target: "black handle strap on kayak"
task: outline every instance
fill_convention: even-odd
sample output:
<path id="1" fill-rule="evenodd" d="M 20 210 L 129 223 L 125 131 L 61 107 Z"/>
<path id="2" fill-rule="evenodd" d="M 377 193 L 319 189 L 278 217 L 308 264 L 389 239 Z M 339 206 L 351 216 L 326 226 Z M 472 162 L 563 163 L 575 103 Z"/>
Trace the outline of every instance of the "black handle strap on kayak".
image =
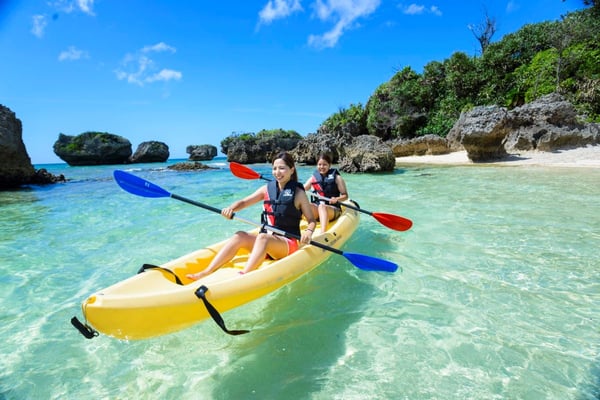
<path id="1" fill-rule="evenodd" d="M 138 274 L 143 272 L 149 269 L 157 269 L 165 272 L 173 276 L 175 280 L 175 282 L 179 285 L 183 285 L 183 284 L 178 276 L 172 271 L 166 268 L 150 264 L 143 264 L 143 266 L 138 270 Z"/>
<path id="2" fill-rule="evenodd" d="M 98 331 L 97 331 L 90 327 L 87 323 L 85 324 L 80 321 L 79 320 L 75 315 L 71 320 L 71 324 L 87 339 L 91 339 L 98 336 L 99 335 Z"/>
<path id="3" fill-rule="evenodd" d="M 207 286 L 202 285 L 195 291 L 195 295 L 202 300 L 207 310 L 213 319 L 221 329 L 225 332 L 230 335 L 238 335 L 245 334 L 251 331 L 247 330 L 228 330 L 225 325 L 224 320 L 216 309 L 206 298 L 205 294 L 208 290 Z"/>

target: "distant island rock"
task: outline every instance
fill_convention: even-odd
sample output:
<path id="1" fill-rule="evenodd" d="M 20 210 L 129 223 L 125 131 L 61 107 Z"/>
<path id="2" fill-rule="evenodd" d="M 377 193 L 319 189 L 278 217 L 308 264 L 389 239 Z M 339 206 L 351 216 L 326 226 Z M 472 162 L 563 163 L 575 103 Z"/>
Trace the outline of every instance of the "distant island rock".
<path id="1" fill-rule="evenodd" d="M 191 145 L 187 146 L 186 151 L 189 155 L 189 161 L 208 161 L 212 159 L 217 156 L 217 147 L 209 144 L 202 145 Z"/>
<path id="2" fill-rule="evenodd" d="M 166 162 L 168 159 L 170 154 L 168 145 L 162 142 L 158 141 L 147 141 L 141 143 L 138 147 L 133 155 L 129 159 L 129 163 L 143 163 Z"/>
<path id="3" fill-rule="evenodd" d="M 295 131 L 291 130 L 276 129 L 274 130 L 263 130 L 255 134 L 251 133 L 237 134 L 231 135 L 221 142 L 221 151 L 227 155 L 227 160 L 244 164 L 263 163 L 270 163 L 275 155 L 282 151 L 289 151 L 295 148 L 298 143 L 302 140 L 302 136 Z"/>
<path id="4" fill-rule="evenodd" d="M 58 139 L 54 144 L 53 149 L 56 155 L 71 166 L 99 165 L 122 164 L 127 163 L 132 153 L 132 146 L 129 140 L 121 136 L 105 132 L 85 132 L 76 136 L 67 135 L 60 133 Z"/>
<path id="5" fill-rule="evenodd" d="M 57 176 L 49 173 L 44 169 L 35 170 L 32 164 L 22 139 L 22 123 L 10 109 L 0 104 L 0 190 L 13 189 L 23 185 L 32 184 L 46 184 L 67 181 L 62 174 Z"/>

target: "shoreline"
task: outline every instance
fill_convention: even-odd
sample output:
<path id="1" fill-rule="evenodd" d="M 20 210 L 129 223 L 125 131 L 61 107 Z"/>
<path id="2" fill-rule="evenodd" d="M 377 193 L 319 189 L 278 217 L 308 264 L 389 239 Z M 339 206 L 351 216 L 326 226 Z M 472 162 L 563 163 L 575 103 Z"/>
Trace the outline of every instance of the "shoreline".
<path id="1" fill-rule="evenodd" d="M 396 167 L 411 165 L 452 165 L 456 166 L 471 165 L 481 166 L 485 165 L 502 166 L 530 166 L 584 168 L 600 168 L 600 145 L 595 146 L 587 145 L 589 146 L 572 149 L 558 150 L 552 152 L 536 151 L 525 151 L 515 154 L 510 154 L 506 157 L 497 161 L 475 163 L 469 159 L 465 150 L 439 155 L 408 156 L 395 158 L 396 163 Z"/>

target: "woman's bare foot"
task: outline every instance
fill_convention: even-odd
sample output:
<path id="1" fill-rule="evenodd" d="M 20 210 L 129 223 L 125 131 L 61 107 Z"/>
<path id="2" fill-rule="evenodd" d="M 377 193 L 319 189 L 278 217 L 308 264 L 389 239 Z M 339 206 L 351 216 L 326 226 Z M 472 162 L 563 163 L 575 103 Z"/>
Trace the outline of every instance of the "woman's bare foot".
<path id="1" fill-rule="evenodd" d="M 202 271 L 194 274 L 187 274 L 186 277 L 191 280 L 195 281 L 200 279 L 210 274 L 210 272 L 206 271 Z"/>

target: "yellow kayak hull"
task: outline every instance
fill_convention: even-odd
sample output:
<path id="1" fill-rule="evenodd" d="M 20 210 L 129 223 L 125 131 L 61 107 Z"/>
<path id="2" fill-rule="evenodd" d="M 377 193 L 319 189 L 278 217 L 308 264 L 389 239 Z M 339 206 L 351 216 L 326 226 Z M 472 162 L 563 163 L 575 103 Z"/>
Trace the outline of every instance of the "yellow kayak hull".
<path id="1" fill-rule="evenodd" d="M 186 279 L 187 274 L 198 272 L 206 268 L 212 258 L 227 241 L 226 240 L 175 259 L 160 266 L 173 271 L 184 285 L 177 284 L 173 275 L 158 269 L 150 269 L 92 294 L 81 304 L 85 322 L 99 332 L 119 339 L 134 340 L 150 338 L 175 332 L 187 328 L 211 317 L 202 301 L 195 293 L 200 286 L 208 287 L 205 297 L 219 312 L 224 312 L 262 297 L 295 280 L 325 261 L 333 252 L 310 245 L 303 246 L 296 252 L 280 260 L 267 260 L 256 270 L 243 275 L 238 274 L 245 264 L 248 254 L 241 252 L 232 261 L 210 275 L 197 281 Z M 330 225 L 327 232 L 313 235 L 313 240 L 339 250 L 359 226 L 359 215 L 357 211 L 344 207 L 342 215 Z"/>

